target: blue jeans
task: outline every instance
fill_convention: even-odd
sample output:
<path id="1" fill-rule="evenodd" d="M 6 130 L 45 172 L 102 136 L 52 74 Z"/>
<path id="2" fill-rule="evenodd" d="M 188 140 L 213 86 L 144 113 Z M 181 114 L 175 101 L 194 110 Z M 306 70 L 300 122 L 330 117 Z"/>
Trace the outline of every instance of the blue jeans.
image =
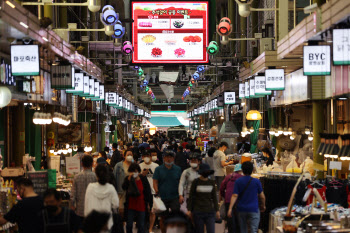
<path id="1" fill-rule="evenodd" d="M 137 216 L 137 221 L 138 231 L 136 232 L 140 233 L 144 233 L 145 232 L 144 227 L 145 229 L 145 212 L 143 212 L 132 210 L 129 209 L 127 212 L 128 216 L 127 217 L 127 225 L 126 227 L 127 233 L 133 233 L 133 227 L 134 217 Z"/>
<path id="2" fill-rule="evenodd" d="M 215 233 L 215 212 L 206 213 L 202 212 L 193 212 L 193 217 L 195 228 L 195 232 L 198 233 L 204 233 L 204 225 L 206 225 L 206 227 L 207 233 Z"/>
<path id="3" fill-rule="evenodd" d="M 248 226 L 251 230 L 250 233 L 257 233 L 258 231 L 260 219 L 260 212 L 240 212 L 238 213 L 240 224 L 240 233 L 248 233 Z"/>

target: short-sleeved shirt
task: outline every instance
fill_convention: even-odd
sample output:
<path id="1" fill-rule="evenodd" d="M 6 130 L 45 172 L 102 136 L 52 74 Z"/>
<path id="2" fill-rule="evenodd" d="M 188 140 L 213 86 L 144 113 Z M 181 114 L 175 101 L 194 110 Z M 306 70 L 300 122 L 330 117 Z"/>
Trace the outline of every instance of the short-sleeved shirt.
<path id="1" fill-rule="evenodd" d="M 155 171 L 155 170 L 159 165 L 153 162 L 148 165 L 144 162 L 140 164 L 141 171 L 143 171 L 145 169 L 149 169 L 147 176 L 147 178 L 151 188 L 152 194 L 156 194 L 155 193 L 153 186 L 153 175 Z"/>
<path id="2" fill-rule="evenodd" d="M 253 178 L 252 179 L 249 185 L 243 195 L 244 196 L 240 196 L 240 195 L 244 190 L 248 183 L 251 178 L 251 176 L 244 176 L 238 179 L 237 179 L 234 185 L 234 189 L 233 194 L 237 194 L 238 196 L 237 210 L 240 212 L 259 212 L 258 195 L 259 194 L 263 191 L 262 186 L 260 180 Z"/>
<path id="3" fill-rule="evenodd" d="M 225 176 L 225 168 L 221 166 L 221 162 L 224 161 L 226 161 L 226 157 L 225 153 L 219 150 L 216 150 L 213 156 L 214 175 L 215 176 Z"/>
<path id="4" fill-rule="evenodd" d="M 176 198 L 179 198 L 178 189 L 179 183 L 181 176 L 181 168 L 175 165 L 173 165 L 169 170 L 165 165 L 161 165 L 155 169 L 155 172 L 153 176 L 153 179 L 158 181 L 158 187 L 160 196 L 162 200 L 172 200 Z"/>
<path id="5" fill-rule="evenodd" d="M 15 205 L 3 218 L 12 223 L 17 223 L 19 228 L 19 233 L 35 233 L 40 232 L 41 219 L 40 215 L 43 207 L 43 199 L 39 196 L 24 198 Z"/>

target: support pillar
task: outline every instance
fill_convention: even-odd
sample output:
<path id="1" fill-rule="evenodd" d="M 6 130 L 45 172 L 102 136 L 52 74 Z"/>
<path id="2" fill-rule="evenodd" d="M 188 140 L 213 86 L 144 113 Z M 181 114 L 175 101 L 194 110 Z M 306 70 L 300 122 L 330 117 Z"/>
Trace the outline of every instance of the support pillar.
<path id="1" fill-rule="evenodd" d="M 321 140 L 320 139 L 320 133 L 323 133 L 324 125 L 324 105 L 319 101 L 314 101 L 312 106 L 313 114 L 313 138 L 314 136 L 313 143 L 313 150 L 314 154 L 313 156 L 314 162 L 315 162 L 322 165 L 324 164 L 324 159 L 323 155 L 319 155 L 317 152 L 317 147 L 318 149 Z M 323 178 L 324 174 L 320 172 L 317 177 L 319 180 L 319 178 Z"/>
<path id="2" fill-rule="evenodd" d="M 59 22 L 57 22 L 57 24 L 59 23 L 59 27 L 62 28 L 68 28 L 67 10 L 67 6 L 60 6 L 59 9 Z M 65 0 L 64 2 L 66 2 Z"/>
<path id="3" fill-rule="evenodd" d="M 232 27 L 232 32 L 233 32 L 230 36 L 230 38 L 234 38 L 235 37 L 235 33 L 237 29 L 236 28 L 236 23 L 237 23 L 235 19 L 236 7 L 236 2 L 233 0 L 228 0 L 228 17 L 231 21 Z M 231 52 L 235 53 L 236 44 L 237 43 L 233 41 L 231 42 L 230 43 L 230 48 Z"/>
<path id="4" fill-rule="evenodd" d="M 51 6 L 45 5 L 44 8 L 44 17 L 50 18 L 52 21 L 53 22 L 54 22 L 53 13 L 53 6 Z"/>
<path id="5" fill-rule="evenodd" d="M 313 3 L 317 3 L 319 7 L 325 3 L 326 3 L 326 0 L 313 0 Z"/>
<path id="6" fill-rule="evenodd" d="M 289 1 L 287 0 L 279 0 L 279 9 L 278 13 L 279 17 L 278 24 L 278 33 L 279 31 L 278 38 L 280 39 L 285 37 L 288 33 L 288 28 L 289 16 L 288 18 L 289 12 Z"/>
<path id="7" fill-rule="evenodd" d="M 247 36 L 247 18 L 245 17 L 240 17 L 240 33 L 241 38 L 246 38 Z M 243 60 L 247 60 L 247 41 L 240 41 L 240 49 L 241 57 Z"/>
<path id="8" fill-rule="evenodd" d="M 255 33 L 258 33 L 258 13 L 257 11 L 253 11 L 252 13 L 251 11 L 251 20 L 252 36 L 254 39 Z M 258 51 L 259 53 L 257 44 L 256 46 L 252 48 L 252 52 L 253 59 L 254 59 L 259 56 Z M 259 1 L 256 0 L 252 2 L 252 6 L 251 7 L 255 8 L 259 8 Z"/>

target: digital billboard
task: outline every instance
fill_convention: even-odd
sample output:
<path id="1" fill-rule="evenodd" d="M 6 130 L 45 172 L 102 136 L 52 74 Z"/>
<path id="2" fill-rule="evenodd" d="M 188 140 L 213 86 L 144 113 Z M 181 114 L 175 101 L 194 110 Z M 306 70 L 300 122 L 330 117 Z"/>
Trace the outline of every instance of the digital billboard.
<path id="1" fill-rule="evenodd" d="M 209 62 L 209 58 L 206 52 L 206 48 L 208 44 L 208 2 L 204 1 L 192 2 L 188 1 L 184 2 L 180 1 L 166 1 L 162 2 L 158 1 L 133 1 L 131 5 L 131 11 L 134 21 L 132 24 L 132 44 L 134 48 L 134 52 L 132 56 L 132 63 L 139 64 L 145 63 L 154 64 L 179 63 L 183 62 L 196 64 Z"/>

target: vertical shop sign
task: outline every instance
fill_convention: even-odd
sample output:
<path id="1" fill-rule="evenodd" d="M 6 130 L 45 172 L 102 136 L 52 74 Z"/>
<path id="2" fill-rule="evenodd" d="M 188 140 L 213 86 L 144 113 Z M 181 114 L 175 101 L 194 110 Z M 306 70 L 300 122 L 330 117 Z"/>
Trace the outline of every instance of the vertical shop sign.
<path id="1" fill-rule="evenodd" d="M 245 84 L 244 83 L 240 83 L 239 86 L 239 99 L 241 99 L 245 98 Z"/>
<path id="2" fill-rule="evenodd" d="M 250 86 L 249 88 L 249 83 L 247 80 L 245 83 L 245 98 L 249 98 L 250 95 L 249 92 L 250 94 L 249 90 Z"/>
<path id="3" fill-rule="evenodd" d="M 278 91 L 285 90 L 285 80 L 284 69 L 267 69 L 265 72 L 266 90 L 274 90 Z"/>
<path id="4" fill-rule="evenodd" d="M 303 59 L 304 75 L 315 75 L 313 76 L 322 75 L 330 75 L 331 73 L 331 57 L 330 46 L 326 45 L 319 45 L 317 46 L 304 46 L 303 51 Z"/>
<path id="5" fill-rule="evenodd" d="M 250 79 L 249 82 L 249 95 L 250 97 L 254 97 L 255 95 L 255 81 L 254 79 Z"/>
<path id="6" fill-rule="evenodd" d="M 271 91 L 266 91 L 266 86 L 265 77 L 263 76 L 256 76 L 255 79 L 255 95 L 271 95 Z"/>
<path id="7" fill-rule="evenodd" d="M 334 29 L 333 32 L 333 64 L 336 65 L 349 65 L 350 63 L 350 29 Z"/>

